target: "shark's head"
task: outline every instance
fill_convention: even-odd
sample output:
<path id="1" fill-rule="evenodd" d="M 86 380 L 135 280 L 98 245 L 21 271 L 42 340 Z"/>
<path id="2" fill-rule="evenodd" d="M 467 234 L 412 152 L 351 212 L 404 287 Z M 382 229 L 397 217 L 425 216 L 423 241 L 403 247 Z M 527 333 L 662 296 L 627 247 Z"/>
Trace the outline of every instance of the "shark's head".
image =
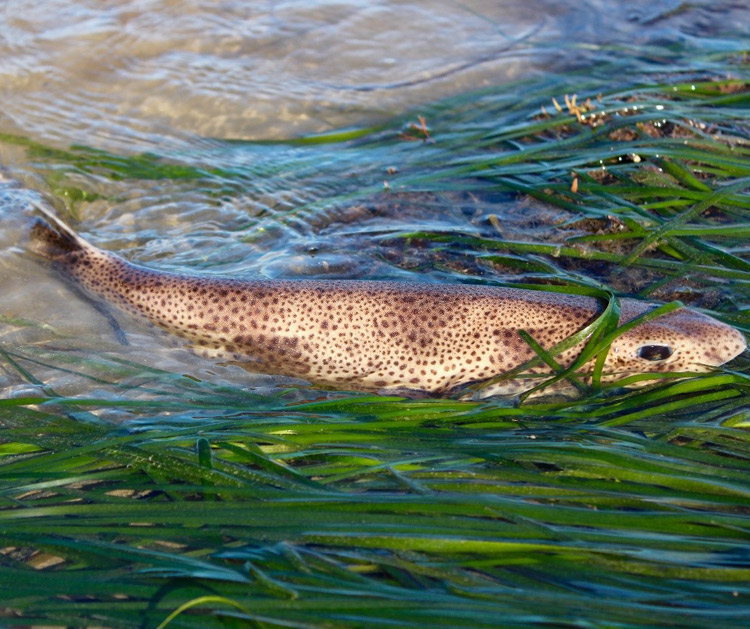
<path id="1" fill-rule="evenodd" d="M 708 316 L 689 309 L 681 308 L 640 324 L 619 337 L 612 343 L 603 371 L 615 374 L 666 372 L 704 372 L 728 362 L 747 349 L 747 341 L 741 332 Z M 653 304 L 628 300 L 622 300 L 621 323 L 626 322 L 653 308 Z"/>

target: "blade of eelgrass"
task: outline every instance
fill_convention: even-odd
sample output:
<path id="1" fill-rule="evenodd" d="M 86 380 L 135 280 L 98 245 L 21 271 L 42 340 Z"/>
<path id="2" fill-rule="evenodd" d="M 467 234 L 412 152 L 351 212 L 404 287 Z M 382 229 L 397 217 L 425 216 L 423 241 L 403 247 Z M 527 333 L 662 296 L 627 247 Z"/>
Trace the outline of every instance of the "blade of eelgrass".
<path id="1" fill-rule="evenodd" d="M 713 191 L 704 199 L 688 210 L 663 225 L 657 230 L 649 234 L 634 250 L 623 262 L 626 266 L 631 264 L 658 239 L 664 237 L 670 233 L 671 227 L 683 225 L 709 208 L 734 192 L 746 189 L 750 186 L 750 178 L 741 178 L 723 188 Z"/>

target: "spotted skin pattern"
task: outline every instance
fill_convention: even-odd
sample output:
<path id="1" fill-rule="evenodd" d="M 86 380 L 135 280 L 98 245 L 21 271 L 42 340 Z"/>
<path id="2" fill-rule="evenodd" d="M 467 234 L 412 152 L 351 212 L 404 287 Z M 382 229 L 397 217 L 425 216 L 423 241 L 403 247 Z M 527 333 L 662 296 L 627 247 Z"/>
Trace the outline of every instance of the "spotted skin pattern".
<path id="1" fill-rule="evenodd" d="M 49 222 L 38 220 L 31 232 L 36 250 L 88 292 L 187 340 L 197 352 L 246 362 L 253 371 L 301 377 L 309 381 L 343 389 L 368 390 L 411 390 L 443 395 L 458 386 L 503 373 L 536 356 L 518 332 L 525 329 L 547 350 L 593 321 L 602 312 L 602 304 L 594 298 L 504 287 L 364 281 L 270 280 L 250 281 L 169 273 L 138 266 L 84 241 L 46 211 Z M 649 372 L 704 371 L 722 364 L 745 350 L 747 342 L 738 331 L 705 315 L 683 308 L 639 325 L 613 343 L 604 370 L 615 375 Z M 654 304 L 623 299 L 621 324 L 653 308 Z M 653 361 L 638 357 L 639 347 L 667 345 L 672 354 L 664 360 Z M 515 380 L 485 390 L 484 395 L 516 392 L 531 385 Z M 568 365 L 582 349 L 578 345 L 557 358 Z M 546 366 L 534 371 L 548 374 Z"/>

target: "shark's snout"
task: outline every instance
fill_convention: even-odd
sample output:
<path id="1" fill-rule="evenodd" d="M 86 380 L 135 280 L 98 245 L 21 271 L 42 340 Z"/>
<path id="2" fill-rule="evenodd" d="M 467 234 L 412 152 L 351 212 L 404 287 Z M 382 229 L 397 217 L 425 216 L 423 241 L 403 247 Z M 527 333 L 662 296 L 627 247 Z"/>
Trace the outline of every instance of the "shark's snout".
<path id="1" fill-rule="evenodd" d="M 747 340 L 740 331 L 707 315 L 688 309 L 679 309 L 639 325 L 616 341 L 613 346 L 618 369 L 630 371 L 702 371 L 725 364 L 747 350 Z M 629 313 L 631 319 L 646 310 L 638 304 L 639 312 Z"/>

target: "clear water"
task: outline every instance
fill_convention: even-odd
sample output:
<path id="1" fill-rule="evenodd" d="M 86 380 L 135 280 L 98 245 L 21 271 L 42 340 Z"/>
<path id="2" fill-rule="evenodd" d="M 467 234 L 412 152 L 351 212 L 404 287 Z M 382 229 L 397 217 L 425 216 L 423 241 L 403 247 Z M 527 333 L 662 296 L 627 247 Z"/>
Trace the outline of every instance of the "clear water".
<path id="1" fill-rule="evenodd" d="M 7 0 L 0 11 L 2 128 L 62 146 L 75 142 L 112 150 L 164 152 L 195 144 L 197 138 L 280 139 L 373 120 L 443 96 L 533 73 L 561 72 L 588 64 L 616 47 L 672 46 L 691 38 L 711 40 L 718 35 L 739 35 L 748 18 L 744 2 L 615 1 L 599 0 L 569 2 L 534 0 L 527 2 L 484 0 L 461 2 L 448 0 L 406 1 L 188 2 L 168 1 L 110 2 L 50 0 L 42 10 L 31 0 Z"/>
<path id="2" fill-rule="evenodd" d="M 634 77 L 642 65 L 688 68 L 692 52 L 733 50 L 749 35 L 750 11 L 745 2 L 704 0 L 695 2 L 590 0 L 468 1 L 291 2 L 52 0 L 43 6 L 29 0 L 6 0 L 0 10 L 0 132 L 63 151 L 76 144 L 120 155 L 150 154 L 182 165 L 234 174 L 204 180 L 127 178 L 120 181 L 90 173 L 67 172 L 57 180 L 57 204 L 84 236 L 135 261 L 168 268 L 250 276 L 445 279 L 445 272 L 392 265 L 370 236 L 417 227 L 476 229 L 478 215 L 506 213 L 508 200 L 485 200 L 470 206 L 418 196 L 395 205 L 342 205 L 340 195 L 362 188 L 382 186 L 391 165 L 398 163 L 398 151 L 327 145 L 296 146 L 282 141 L 349 127 L 371 127 L 438 99 L 524 78 L 545 82 L 570 75 L 592 76 L 611 59 L 631 57 Z M 0 211 L 0 341 L 9 346 L 52 345 L 82 354 L 111 351 L 138 362 L 212 377 L 249 378 L 232 367 L 200 361 L 142 328 L 130 328 L 128 348 L 120 345 L 106 319 L 27 253 L 28 216 L 22 211 L 27 199 L 56 187 L 49 165 L 16 143 L 0 141 L 0 163 L 31 192 L 5 186 Z M 67 375 L 39 373 L 64 394 L 89 386 Z M 0 373 L 0 388 L 18 395 L 29 387 L 14 373 Z M 59 191 L 68 187 L 86 189 L 91 200 L 70 202 Z M 248 381 L 258 387 L 272 382 L 261 376 Z"/>

